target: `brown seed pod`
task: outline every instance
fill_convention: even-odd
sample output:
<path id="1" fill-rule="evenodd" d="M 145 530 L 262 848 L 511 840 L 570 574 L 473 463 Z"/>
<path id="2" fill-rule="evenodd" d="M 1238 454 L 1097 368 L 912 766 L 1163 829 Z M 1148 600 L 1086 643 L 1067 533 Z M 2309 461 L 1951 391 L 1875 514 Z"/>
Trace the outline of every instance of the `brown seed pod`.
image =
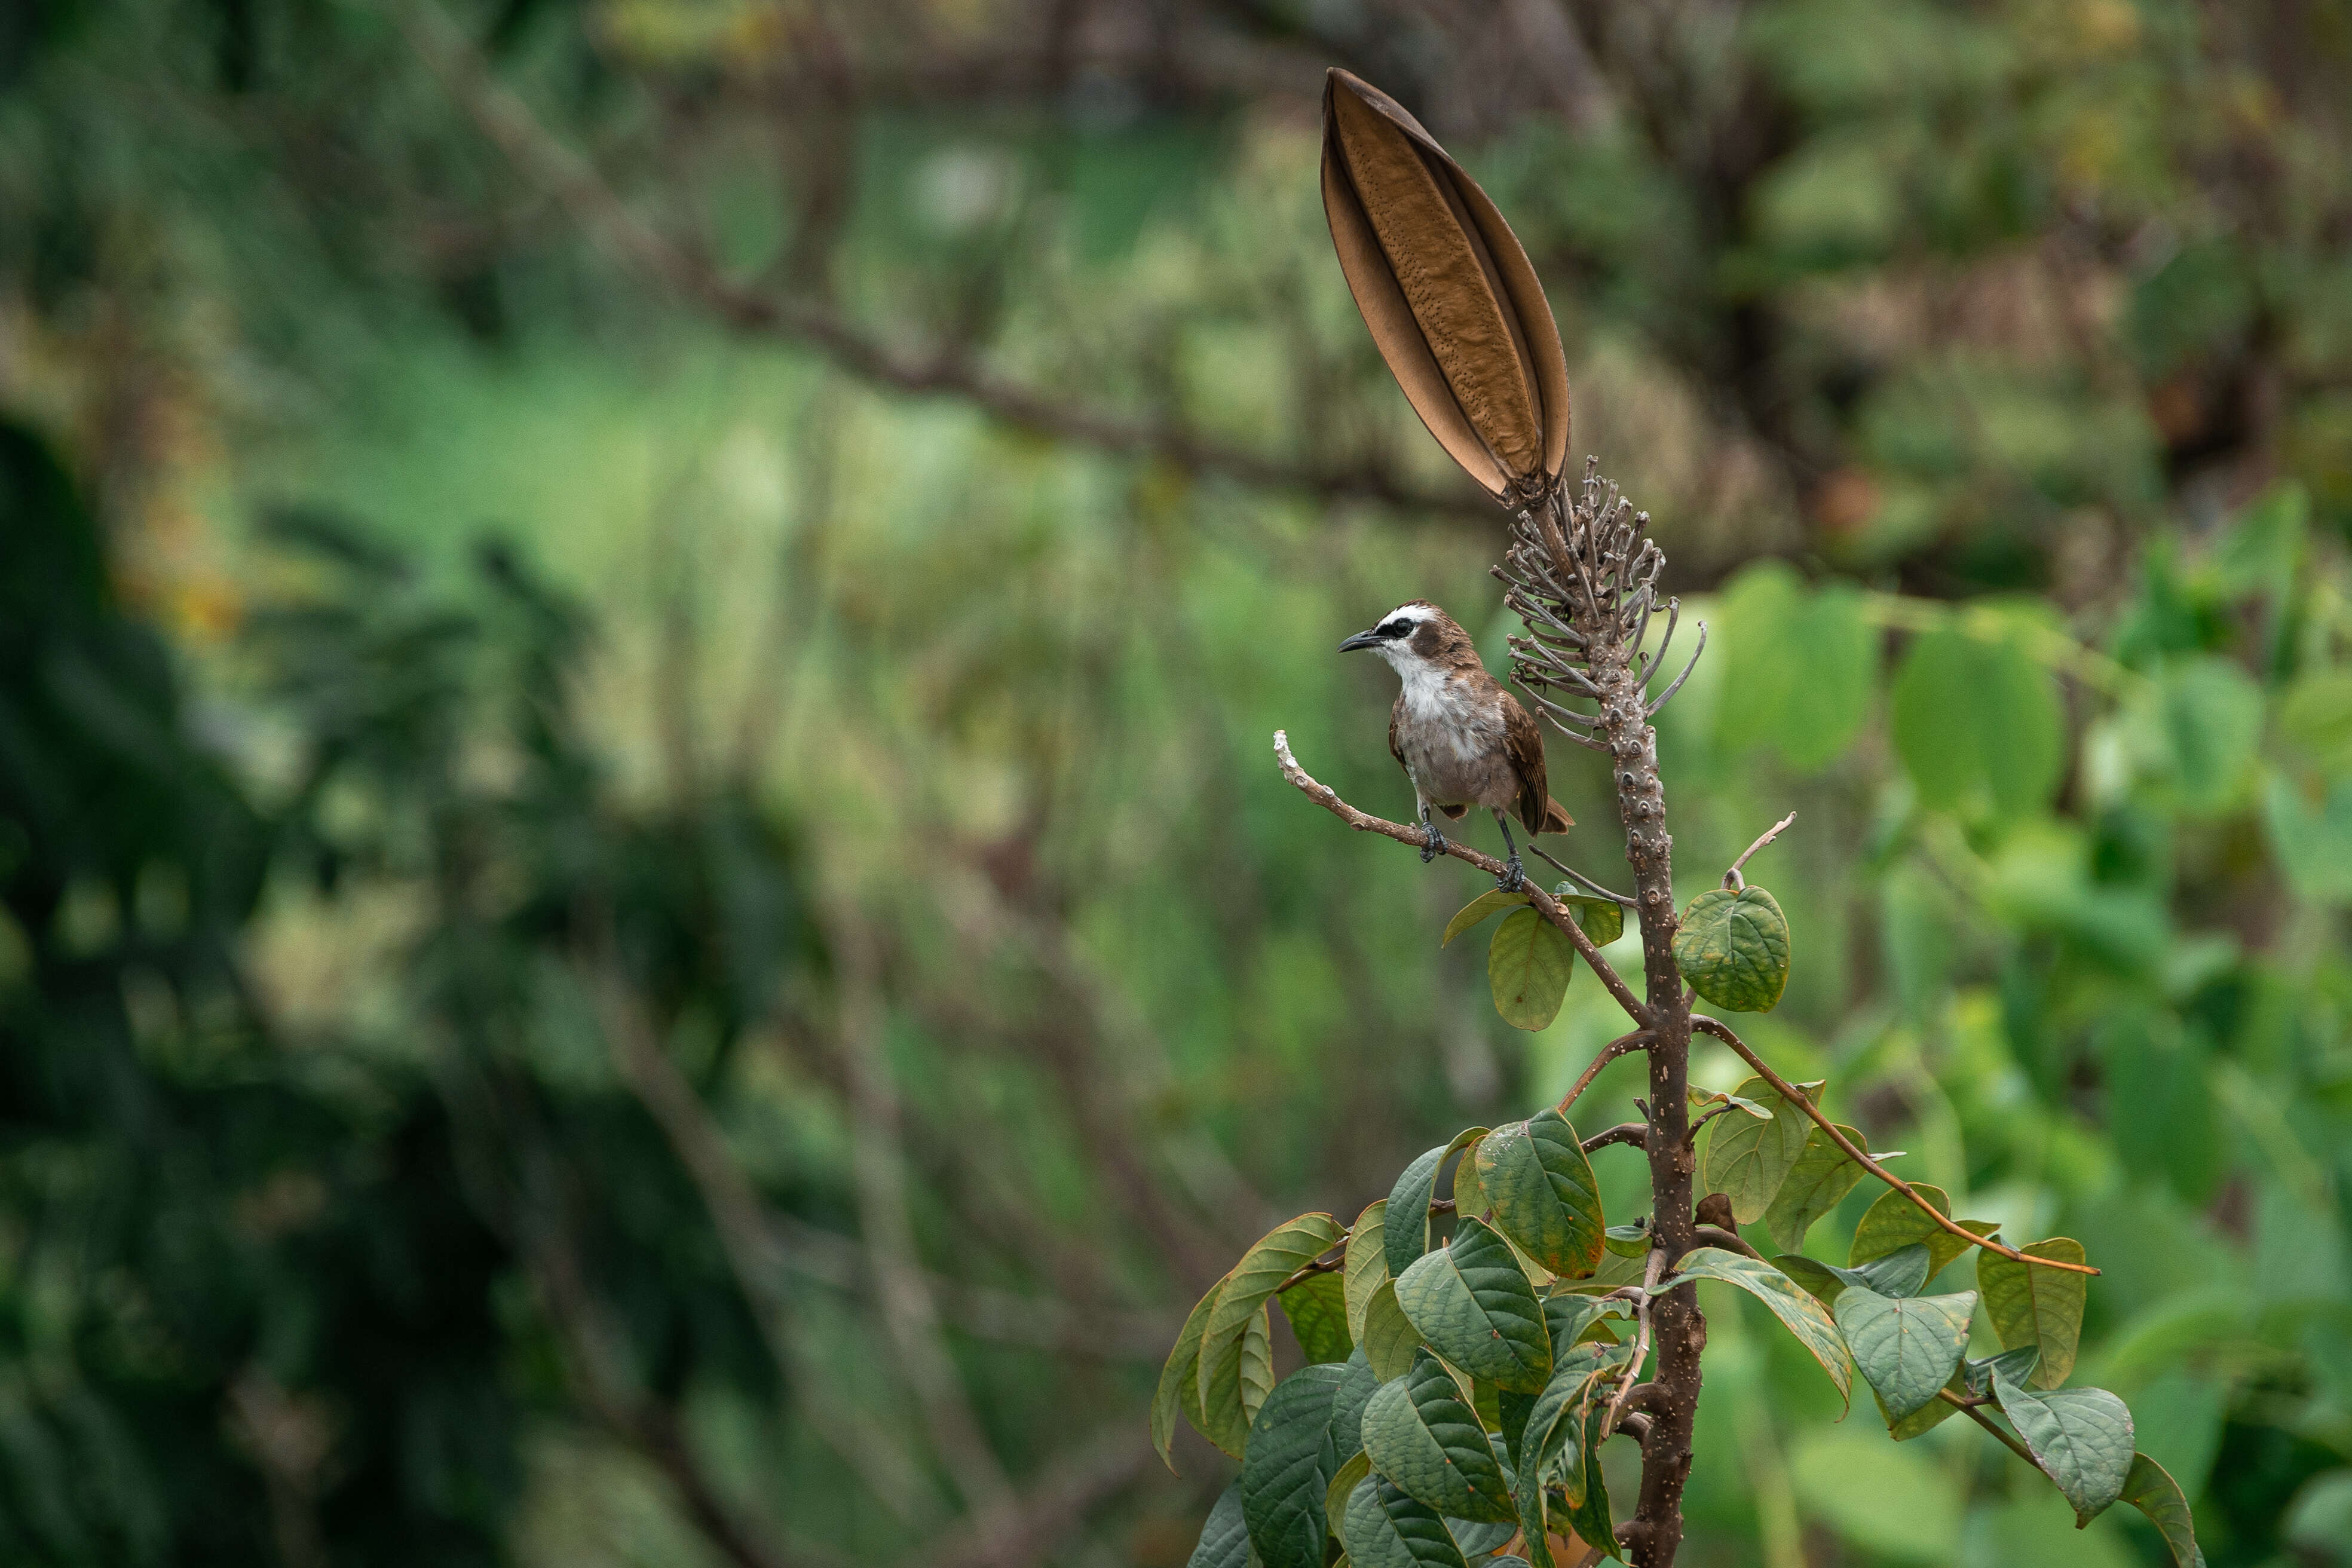
<path id="1" fill-rule="evenodd" d="M 1428 429 L 1475 479 L 1500 500 L 1524 500 L 1557 482 L 1566 458 L 1570 431 L 1569 386 L 1558 330 L 1538 276 L 1520 244 L 1490 199 L 1412 116 L 1386 94 L 1335 67 L 1326 77 L 1322 180 L 1325 209 L 1343 272 L 1383 358 Z"/>

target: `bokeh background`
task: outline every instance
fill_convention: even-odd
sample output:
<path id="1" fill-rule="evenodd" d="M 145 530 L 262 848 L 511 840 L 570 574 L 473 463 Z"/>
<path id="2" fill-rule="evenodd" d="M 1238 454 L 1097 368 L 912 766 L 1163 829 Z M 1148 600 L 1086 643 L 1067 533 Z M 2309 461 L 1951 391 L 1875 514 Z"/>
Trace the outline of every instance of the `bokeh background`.
<path id="1" fill-rule="evenodd" d="M 2352 10 L 2339 0 L 15 0 L 0 13 L 0 1550 L 11 1563 L 1179 1565 L 1229 1468 L 1193 1439 L 1171 1477 L 1148 1454 L 1148 1393 L 1182 1311 L 1255 1236 L 1308 1207 L 1351 1216 L 1420 1149 L 1553 1099 L 1617 1026 L 1589 975 L 1542 1034 L 1506 1028 L 1486 994 L 1482 941 L 1436 942 L 1477 878 L 1344 830 L 1279 781 L 1270 734 L 1368 810 L 1410 810 L 1381 737 L 1391 678 L 1332 647 L 1402 598 L 1444 603 L 1501 665 L 1496 515 L 1445 464 L 1380 366 L 1332 259 L 1316 191 L 1320 72 L 1343 62 L 1412 106 L 1498 198 L 1548 279 L 1576 384 L 1576 437 L 1653 515 L 1708 652 L 1661 729 L 1686 893 L 1786 810 L 1798 824 L 1750 868 L 1791 912 L 1795 979 L 1751 1037 L 1969 1215 L 2084 1240 L 2097 1263 L 2081 1381 L 2117 1389 L 2190 1495 L 2215 1568 L 2352 1562 L 2352 974 L 2343 939 L 2352 889 Z M 2075 1534 L 2055 1493 L 1962 1422 L 1898 1448 L 1740 1297 L 1712 1315 L 1687 1563 L 2118 1566 L 2162 1560 L 2137 1515 Z M 1622 842 L 1593 758 L 1552 748 L 1579 865 L 1622 882 Z M 1614 1218 L 1639 1212 L 1638 1161 L 1600 1155 Z M 1640 1068 L 1619 1065 L 1578 1114 L 1619 1121 Z M 1868 1191 L 1815 1230 L 1835 1259 Z"/>

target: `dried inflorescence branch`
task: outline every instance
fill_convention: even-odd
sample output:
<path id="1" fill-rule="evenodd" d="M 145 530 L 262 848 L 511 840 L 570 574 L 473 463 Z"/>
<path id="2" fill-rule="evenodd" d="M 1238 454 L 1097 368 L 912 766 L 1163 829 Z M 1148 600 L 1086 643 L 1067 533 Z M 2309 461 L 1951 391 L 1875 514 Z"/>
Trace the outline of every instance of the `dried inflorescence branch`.
<path id="1" fill-rule="evenodd" d="M 1667 626 L 1655 650 L 1643 647 L 1659 599 L 1657 585 L 1666 557 L 1648 532 L 1649 514 L 1635 510 L 1590 457 L 1576 495 L 1562 484 L 1516 513 L 1504 562 L 1491 570 L 1506 585 L 1506 602 L 1525 622 L 1528 633 L 1510 637 L 1514 678 L 1559 731 L 1578 743 L 1604 752 L 1612 749 L 1600 736 L 1604 716 L 1570 708 L 1559 698 L 1601 700 L 1618 671 L 1631 671 L 1635 690 L 1643 690 L 1664 658 L 1678 626 L 1679 602 L 1666 598 Z M 1703 623 L 1692 658 L 1664 692 L 1642 702 L 1642 718 L 1654 717 L 1685 682 L 1706 644 Z"/>

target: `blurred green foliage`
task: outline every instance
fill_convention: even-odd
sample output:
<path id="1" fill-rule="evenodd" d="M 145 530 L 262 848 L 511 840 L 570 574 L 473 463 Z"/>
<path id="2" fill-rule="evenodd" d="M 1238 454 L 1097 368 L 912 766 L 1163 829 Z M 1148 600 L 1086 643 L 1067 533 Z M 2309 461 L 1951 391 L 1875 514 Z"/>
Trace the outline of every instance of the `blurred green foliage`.
<path id="1" fill-rule="evenodd" d="M 1463 7 L 530 4 L 450 7 L 497 73 L 633 205 L 745 278 L 1078 408 L 1129 414 L 1306 474 L 1365 474 L 1449 506 L 1390 508 L 1012 426 L 967 397 L 902 397 L 842 357 L 680 305 L 590 240 L 421 68 L 394 13 L 317 0 L 39 0 L 0 21 L 0 1553 L 35 1561 L 1181 1562 L 1225 1475 L 1204 1446 L 1145 1470 L 1150 1374 L 1198 1291 L 1273 1220 L 1308 1206 L 1352 1218 L 1429 1140 L 1553 1100 L 1617 1026 L 1588 983 L 1534 1036 L 1494 1016 L 1475 942 L 1437 943 L 1472 885 L 1325 821 L 1274 773 L 1269 734 L 1365 810 L 1405 811 L 1379 728 L 1391 693 L 1329 647 L 1402 597 L 1444 603 L 1503 664 L 1486 566 L 1499 545 L 1391 388 L 1340 285 L 1315 198 L 1312 97 L 1332 58 L 1400 93 L 1485 180 L 1548 275 L 1578 387 L 1578 435 L 1654 513 L 1710 647 L 1659 735 L 1686 899 L 1789 808 L 1799 823 L 1751 866 L 1792 927 L 1788 993 L 1750 1039 L 1966 1213 L 2084 1242 L 2095 1262 L 2078 1378 L 2126 1394 L 2220 1565 L 2352 1561 L 2352 1280 L 2346 1276 L 2352 874 L 2352 303 L 2341 4 L 2206 8 L 2165 0 Z M 2062 1501 L 1959 1421 L 1900 1447 L 1855 1420 L 1762 1309 L 1715 1284 L 1688 1561 L 1986 1564 L 2160 1562 L 2136 1517 L 2074 1532 Z M 1555 747 L 1577 864 L 1607 882 L 1622 869 L 1603 779 Z M 1594 1157 L 1612 1218 L 1639 1212 L 1636 1160 Z M 1873 1194 L 1857 1189 L 1811 1237 L 1835 1261 Z M 1612 1121 L 1639 1082 L 1616 1066 L 1587 1095 Z"/>

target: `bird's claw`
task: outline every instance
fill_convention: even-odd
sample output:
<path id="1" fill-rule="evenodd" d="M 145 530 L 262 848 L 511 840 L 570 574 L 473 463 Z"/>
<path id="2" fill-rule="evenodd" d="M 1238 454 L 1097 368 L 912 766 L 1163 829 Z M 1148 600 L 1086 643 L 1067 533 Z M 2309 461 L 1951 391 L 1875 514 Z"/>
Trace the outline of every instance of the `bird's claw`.
<path id="1" fill-rule="evenodd" d="M 1423 826 L 1428 838 L 1421 853 L 1421 859 L 1423 864 L 1429 863 L 1445 849 L 1447 842 L 1433 824 L 1424 821 Z"/>
<path id="2" fill-rule="evenodd" d="M 1504 874 L 1498 878 L 1497 886 L 1498 890 L 1513 893 L 1523 891 L 1526 886 L 1526 879 L 1519 858 L 1515 851 L 1507 863 Z"/>

